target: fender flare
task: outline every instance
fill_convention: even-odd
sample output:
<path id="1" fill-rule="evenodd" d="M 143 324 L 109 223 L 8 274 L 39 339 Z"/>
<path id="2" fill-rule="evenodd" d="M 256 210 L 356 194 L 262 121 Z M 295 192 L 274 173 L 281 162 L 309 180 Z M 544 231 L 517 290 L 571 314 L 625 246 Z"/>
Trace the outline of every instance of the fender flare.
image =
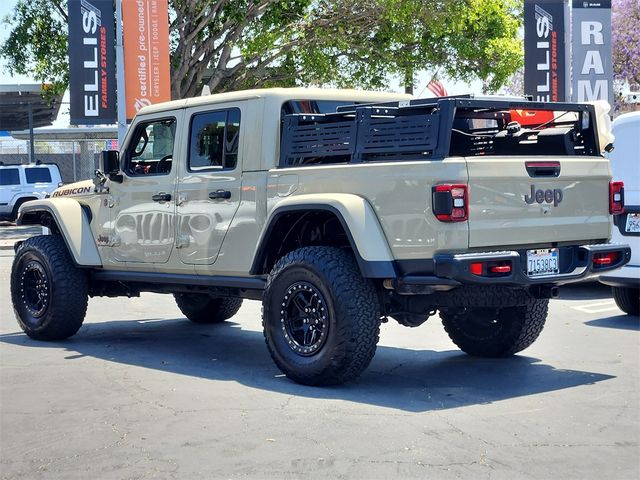
<path id="1" fill-rule="evenodd" d="M 395 263 L 384 232 L 372 207 L 366 199 L 354 194 L 306 194 L 294 196 L 279 201 L 269 214 L 255 251 L 251 268 L 251 274 L 258 274 L 266 257 L 269 240 L 273 234 L 279 218 L 288 213 L 299 211 L 327 211 L 332 213 L 337 217 L 346 233 L 362 274 L 366 278 L 397 278 Z"/>
<path id="2" fill-rule="evenodd" d="M 46 212 L 52 216 L 64 240 L 70 254 L 75 264 L 82 267 L 99 267 L 103 265 L 95 243 L 88 219 L 79 202 L 70 198 L 57 198 L 53 199 L 35 200 L 24 204 L 20 208 L 17 220 L 17 225 L 35 225 L 42 224 L 39 212 Z"/>

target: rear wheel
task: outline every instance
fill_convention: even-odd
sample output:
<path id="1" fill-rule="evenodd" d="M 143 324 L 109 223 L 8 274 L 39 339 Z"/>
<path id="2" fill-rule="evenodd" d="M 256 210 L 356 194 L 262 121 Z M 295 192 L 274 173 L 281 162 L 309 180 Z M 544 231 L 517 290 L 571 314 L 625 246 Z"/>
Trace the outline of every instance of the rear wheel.
<path id="1" fill-rule="evenodd" d="M 263 298 L 263 323 L 265 340 L 272 358 L 281 371 L 296 382 L 309 385 L 322 385 L 339 384 L 356 378 L 369 364 L 374 355 L 379 336 L 380 316 L 378 297 L 373 284 L 362 277 L 354 258 L 343 250 L 331 247 L 304 247 L 290 253 L 279 260 L 270 273 Z"/>
<path id="2" fill-rule="evenodd" d="M 62 238 L 56 235 L 30 237 L 26 240 L 17 251 L 12 267 L 11 278 L 11 293 L 15 314 L 21 328 L 30 337 L 39 340 L 61 340 L 74 335 L 82 325 L 86 312 L 88 301 L 88 284 L 85 272 L 75 267 Z"/>
<path id="3" fill-rule="evenodd" d="M 614 299 L 617 305 L 621 310 L 630 315 L 640 315 L 640 289 L 629 287 L 612 287 L 612 291 Z"/>
<path id="4" fill-rule="evenodd" d="M 444 327 L 452 341 L 464 352 L 473 356 L 488 357 L 507 357 L 525 349 L 537 339 L 543 329 L 548 311 L 548 299 L 534 299 L 524 305 L 498 308 L 488 307 L 443 308 L 440 313 Z"/>
<path id="5" fill-rule="evenodd" d="M 220 323 L 234 316 L 239 310 L 242 304 L 242 299 L 227 297 L 215 297 L 204 294 L 198 294 L 178 293 L 174 295 L 177 305 L 183 314 L 190 320 L 195 323 L 209 324 L 216 323 Z"/>

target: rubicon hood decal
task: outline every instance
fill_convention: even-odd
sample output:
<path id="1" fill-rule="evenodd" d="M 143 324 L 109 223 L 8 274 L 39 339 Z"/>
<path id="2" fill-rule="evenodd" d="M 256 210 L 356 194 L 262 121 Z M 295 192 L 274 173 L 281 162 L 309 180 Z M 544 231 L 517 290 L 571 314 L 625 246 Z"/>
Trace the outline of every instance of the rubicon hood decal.
<path id="1" fill-rule="evenodd" d="M 89 180 L 78 182 L 72 184 L 66 185 L 57 189 L 52 193 L 51 197 L 71 196 L 88 195 L 93 193 L 95 188 L 93 181 Z"/>

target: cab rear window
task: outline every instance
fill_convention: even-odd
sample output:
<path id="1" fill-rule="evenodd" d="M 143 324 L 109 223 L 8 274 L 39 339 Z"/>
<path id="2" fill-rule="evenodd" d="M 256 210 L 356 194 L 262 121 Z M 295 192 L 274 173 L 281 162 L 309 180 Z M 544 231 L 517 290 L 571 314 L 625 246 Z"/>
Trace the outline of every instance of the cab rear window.
<path id="1" fill-rule="evenodd" d="M 50 172 L 48 168 L 29 168 L 25 169 L 26 182 L 30 184 L 37 183 L 51 183 L 52 180 Z"/>
<path id="2" fill-rule="evenodd" d="M 0 169 L 0 186 L 19 185 L 20 183 L 19 173 L 18 169 Z"/>

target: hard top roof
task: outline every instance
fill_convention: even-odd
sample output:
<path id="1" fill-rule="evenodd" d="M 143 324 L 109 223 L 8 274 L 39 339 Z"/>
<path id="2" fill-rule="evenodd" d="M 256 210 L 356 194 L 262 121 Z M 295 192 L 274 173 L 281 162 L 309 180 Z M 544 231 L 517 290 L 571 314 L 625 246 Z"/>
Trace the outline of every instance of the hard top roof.
<path id="1" fill-rule="evenodd" d="M 409 94 L 341 89 L 301 88 L 271 88 L 269 89 L 257 89 L 208 95 L 172 101 L 153 105 L 142 108 L 138 113 L 140 115 L 160 112 L 195 106 L 262 98 L 279 100 L 283 102 L 290 100 L 330 100 L 350 102 L 376 102 L 400 100 L 405 100 L 414 98 Z"/>

